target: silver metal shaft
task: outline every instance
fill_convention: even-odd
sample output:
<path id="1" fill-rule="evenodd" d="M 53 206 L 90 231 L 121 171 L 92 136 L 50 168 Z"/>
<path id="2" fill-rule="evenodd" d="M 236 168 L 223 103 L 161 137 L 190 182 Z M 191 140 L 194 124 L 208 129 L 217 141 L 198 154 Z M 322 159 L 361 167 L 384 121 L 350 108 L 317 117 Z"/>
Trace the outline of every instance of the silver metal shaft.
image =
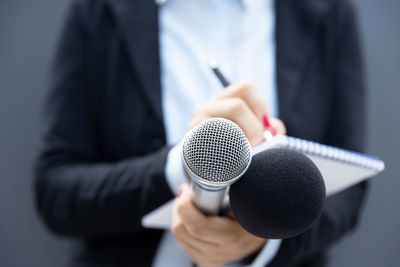
<path id="1" fill-rule="evenodd" d="M 200 187 L 196 182 L 193 182 L 193 193 L 192 200 L 196 207 L 198 208 L 206 214 L 209 215 L 218 215 L 219 212 L 223 203 L 224 198 L 227 188 L 227 187 L 217 191 L 213 191 L 209 189 L 205 189 Z"/>

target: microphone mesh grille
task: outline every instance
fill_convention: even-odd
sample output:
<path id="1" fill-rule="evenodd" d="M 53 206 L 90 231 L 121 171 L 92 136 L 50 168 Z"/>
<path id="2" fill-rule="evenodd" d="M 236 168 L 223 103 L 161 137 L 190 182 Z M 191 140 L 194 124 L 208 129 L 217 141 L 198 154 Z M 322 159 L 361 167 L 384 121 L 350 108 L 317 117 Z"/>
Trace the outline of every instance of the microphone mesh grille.
<path id="1" fill-rule="evenodd" d="M 183 157 L 188 168 L 197 176 L 206 181 L 213 183 L 225 183 L 241 175 L 244 170 L 246 170 L 251 158 L 251 147 L 243 131 L 234 123 L 226 119 L 219 118 L 215 119 L 210 119 L 205 121 L 192 130 L 185 138 L 183 145 Z"/>

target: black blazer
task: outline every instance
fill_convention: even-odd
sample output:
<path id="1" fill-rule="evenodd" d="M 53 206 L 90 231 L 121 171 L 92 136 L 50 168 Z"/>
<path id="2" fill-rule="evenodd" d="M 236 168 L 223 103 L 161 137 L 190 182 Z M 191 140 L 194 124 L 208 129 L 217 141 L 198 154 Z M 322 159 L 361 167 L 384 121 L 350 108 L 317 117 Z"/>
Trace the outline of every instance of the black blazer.
<path id="1" fill-rule="evenodd" d="M 164 178 L 164 165 L 169 148 L 165 144 L 165 135 L 161 105 L 161 92 L 158 32 L 158 13 L 154 0 L 82 0 L 73 2 L 62 32 L 51 77 L 51 87 L 46 108 L 47 121 L 43 148 L 35 166 L 35 187 L 37 207 L 44 221 L 52 231 L 58 234 L 77 238 L 72 266 L 150 266 L 158 246 L 162 231 L 144 229 L 140 222 L 143 215 L 174 197 Z M 287 128 L 288 134 L 354 150 L 362 150 L 364 138 L 364 83 L 359 41 L 354 9 L 347 0 L 277 0 L 276 5 L 276 48 L 279 113 Z M 270 266 L 322 266 L 321 257 L 330 245 L 355 227 L 365 193 L 364 183 L 327 199 L 325 211 L 312 228 L 303 234 L 283 241 L 280 250 Z"/>

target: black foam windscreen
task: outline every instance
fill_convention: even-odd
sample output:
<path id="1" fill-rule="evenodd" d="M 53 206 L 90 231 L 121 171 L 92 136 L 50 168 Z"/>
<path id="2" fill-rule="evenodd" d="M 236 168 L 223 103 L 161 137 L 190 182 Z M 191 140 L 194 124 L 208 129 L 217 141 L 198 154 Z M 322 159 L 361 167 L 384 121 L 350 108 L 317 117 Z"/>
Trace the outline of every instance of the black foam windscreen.
<path id="1" fill-rule="evenodd" d="M 264 151 L 254 156 L 248 170 L 239 181 L 232 185 L 229 192 L 232 211 L 235 218 L 247 231 L 257 236 L 270 239 L 280 239 L 289 238 L 299 234 L 309 229 L 323 211 L 326 196 L 325 185 L 322 175 L 316 166 L 308 157 L 301 153 L 291 150 L 278 148 Z"/>

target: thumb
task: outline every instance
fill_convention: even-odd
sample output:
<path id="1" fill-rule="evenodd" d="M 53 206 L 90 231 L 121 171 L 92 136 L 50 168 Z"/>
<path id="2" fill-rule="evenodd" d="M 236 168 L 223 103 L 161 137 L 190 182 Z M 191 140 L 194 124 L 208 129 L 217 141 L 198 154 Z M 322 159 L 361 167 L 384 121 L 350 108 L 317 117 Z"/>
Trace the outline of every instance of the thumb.
<path id="1" fill-rule="evenodd" d="M 191 201 L 192 189 L 192 187 L 186 183 L 181 185 L 177 196 L 176 199 L 177 205 L 183 205 L 188 202 Z"/>

